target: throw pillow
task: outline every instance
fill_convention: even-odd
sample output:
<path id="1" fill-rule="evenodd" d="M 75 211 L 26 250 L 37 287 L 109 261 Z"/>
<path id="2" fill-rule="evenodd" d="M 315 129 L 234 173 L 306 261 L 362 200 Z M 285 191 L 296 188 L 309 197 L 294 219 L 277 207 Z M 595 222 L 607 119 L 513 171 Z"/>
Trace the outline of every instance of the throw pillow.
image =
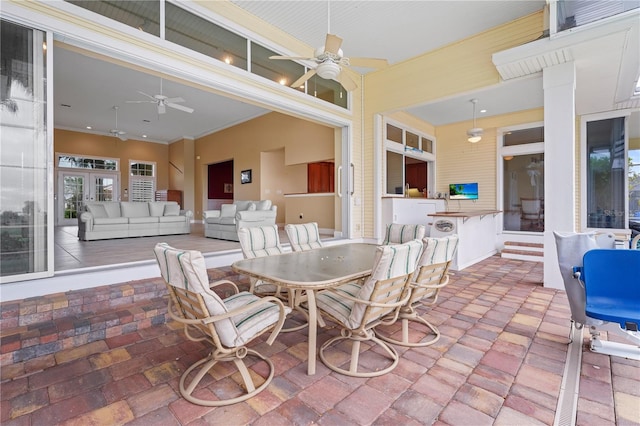
<path id="1" fill-rule="evenodd" d="M 249 203 L 249 205 L 247 207 L 247 211 L 255 211 L 256 209 L 256 204 L 252 202 L 253 203 Z"/>
<path id="2" fill-rule="evenodd" d="M 236 205 L 232 204 L 223 204 L 220 209 L 221 213 L 221 217 L 234 217 L 236 213 Z"/>
<path id="3" fill-rule="evenodd" d="M 108 217 L 107 212 L 104 206 L 99 204 L 96 204 L 92 205 L 87 205 L 87 210 L 92 214 L 94 218 L 106 218 Z"/>
<path id="4" fill-rule="evenodd" d="M 269 200 L 262 200 L 257 203 L 256 208 L 258 210 L 269 210 L 271 206 L 271 201 Z"/>
<path id="5" fill-rule="evenodd" d="M 180 212 L 180 206 L 177 204 L 166 204 L 164 208 L 164 216 L 178 216 Z"/>

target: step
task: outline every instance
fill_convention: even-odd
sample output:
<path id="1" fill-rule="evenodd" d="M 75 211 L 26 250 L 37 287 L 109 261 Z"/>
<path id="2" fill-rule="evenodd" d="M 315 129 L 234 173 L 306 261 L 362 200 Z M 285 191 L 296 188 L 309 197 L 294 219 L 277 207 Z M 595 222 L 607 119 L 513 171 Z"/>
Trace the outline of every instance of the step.
<path id="1" fill-rule="evenodd" d="M 544 254 L 544 245 L 539 243 L 532 243 L 507 241 L 505 243 L 505 247 L 501 252 L 501 257 L 511 259 L 538 262 L 542 262 Z"/>

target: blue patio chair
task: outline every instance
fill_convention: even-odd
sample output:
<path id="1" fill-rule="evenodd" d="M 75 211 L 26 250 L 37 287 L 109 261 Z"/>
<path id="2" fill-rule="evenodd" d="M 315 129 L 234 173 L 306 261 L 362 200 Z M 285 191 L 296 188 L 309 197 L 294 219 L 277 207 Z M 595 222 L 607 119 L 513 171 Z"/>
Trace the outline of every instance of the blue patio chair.
<path id="1" fill-rule="evenodd" d="M 574 267 L 574 274 L 584 285 L 586 298 L 585 313 L 591 336 L 590 350 L 594 352 L 640 360 L 640 333 L 638 329 L 640 322 L 640 250 L 612 249 L 594 249 L 585 253 L 583 260 L 583 266 Z M 613 332 L 631 341 L 633 345 L 609 341 L 603 341 L 599 337 L 601 331 Z"/>

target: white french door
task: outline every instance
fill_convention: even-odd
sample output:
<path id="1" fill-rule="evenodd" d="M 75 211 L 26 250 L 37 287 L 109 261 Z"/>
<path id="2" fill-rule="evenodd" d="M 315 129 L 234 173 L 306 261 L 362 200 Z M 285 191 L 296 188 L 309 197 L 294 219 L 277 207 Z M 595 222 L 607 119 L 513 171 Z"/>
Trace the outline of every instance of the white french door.
<path id="1" fill-rule="evenodd" d="M 57 219 L 57 225 L 77 225 L 77 218 L 82 211 L 84 203 L 88 201 L 113 201 L 118 200 L 118 173 L 90 173 L 71 171 L 59 171 L 58 176 Z"/>

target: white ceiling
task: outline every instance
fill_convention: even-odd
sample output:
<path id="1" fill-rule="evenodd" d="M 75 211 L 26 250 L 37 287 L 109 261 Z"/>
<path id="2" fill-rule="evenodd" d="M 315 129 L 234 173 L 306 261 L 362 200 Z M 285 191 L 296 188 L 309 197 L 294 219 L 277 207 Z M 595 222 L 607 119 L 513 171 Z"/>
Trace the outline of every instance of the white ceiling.
<path id="1" fill-rule="evenodd" d="M 125 130 L 129 137 L 139 139 L 145 133 L 149 140 L 166 143 L 185 137 L 196 137 L 222 129 L 268 112 L 261 108 L 170 81 L 163 81 L 163 94 L 172 97 L 183 97 L 186 105 L 196 110 L 192 115 L 168 107 L 165 115 L 157 115 L 154 104 L 131 104 L 124 101 L 145 99 L 138 91 L 154 95 L 160 92 L 160 78 L 63 49 L 56 49 L 54 53 L 55 123 L 56 128 L 86 131 L 86 125 L 92 125 L 93 132 L 105 134 L 116 126 L 113 105 L 118 105 L 118 130 Z M 546 0 L 454 1 L 370 1 L 334 1 L 330 3 L 330 30 L 344 39 L 342 47 L 347 57 L 375 57 L 388 59 L 392 64 L 407 59 L 542 9 Z M 439 125 L 471 119 L 472 113 L 471 97 L 479 99 L 478 110 L 487 109 L 488 116 L 543 106 L 541 76 L 535 76 L 503 83 L 481 91 L 424 105 L 416 105 L 406 111 L 435 125 Z M 235 4 L 315 48 L 323 43 L 327 28 L 327 1 L 255 1 L 231 0 Z M 599 73 L 600 82 L 608 76 Z M 615 74 L 610 79 L 617 81 Z"/>

